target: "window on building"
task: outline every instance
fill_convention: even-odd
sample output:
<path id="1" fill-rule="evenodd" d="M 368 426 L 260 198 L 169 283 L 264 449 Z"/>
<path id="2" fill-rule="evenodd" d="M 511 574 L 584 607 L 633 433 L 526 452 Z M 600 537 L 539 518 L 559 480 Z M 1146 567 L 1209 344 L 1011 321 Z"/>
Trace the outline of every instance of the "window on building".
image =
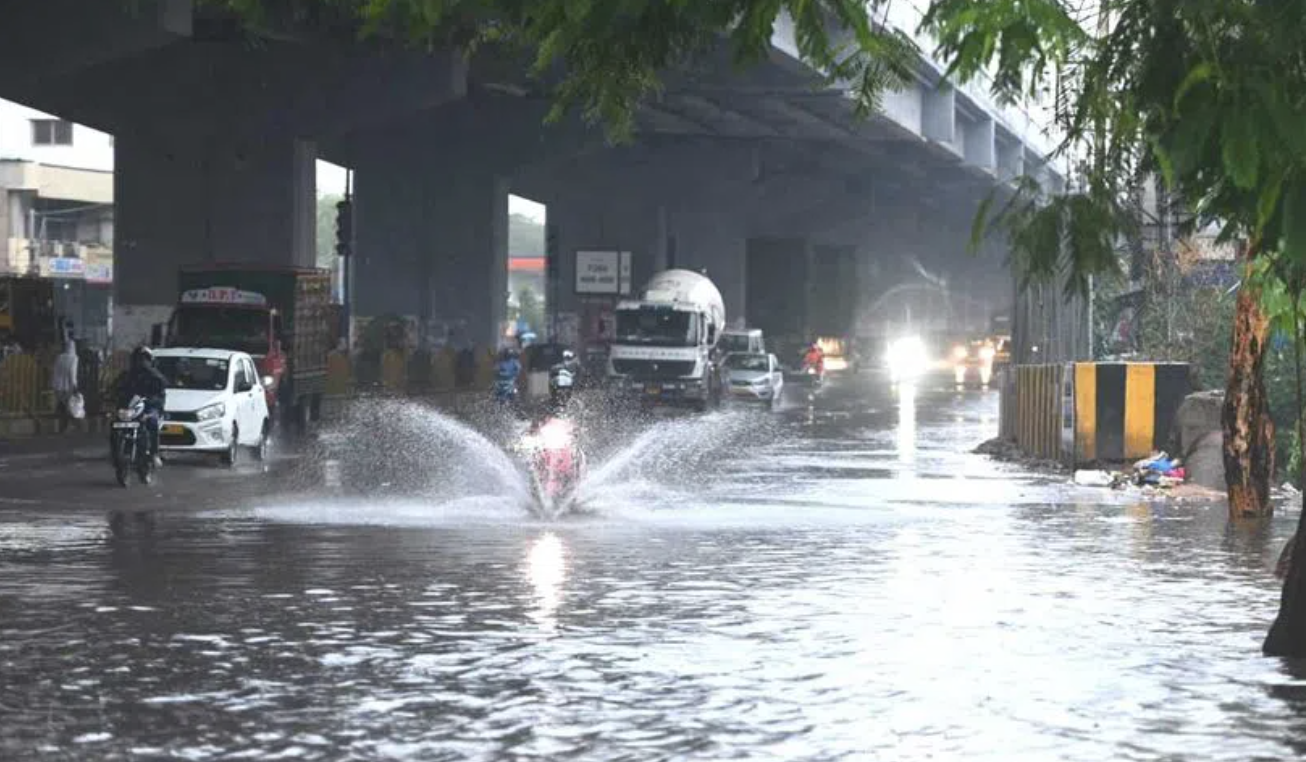
<path id="1" fill-rule="evenodd" d="M 32 145 L 72 145 L 72 123 L 67 121 L 54 119 L 33 119 L 32 123 Z"/>

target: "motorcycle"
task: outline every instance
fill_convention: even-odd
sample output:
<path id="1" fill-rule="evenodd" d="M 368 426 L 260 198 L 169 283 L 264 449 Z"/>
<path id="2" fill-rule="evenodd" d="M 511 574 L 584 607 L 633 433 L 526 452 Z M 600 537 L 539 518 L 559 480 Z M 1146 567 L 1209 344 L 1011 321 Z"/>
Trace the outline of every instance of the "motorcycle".
<path id="1" fill-rule="evenodd" d="M 500 377 L 495 380 L 493 388 L 493 400 L 501 405 L 510 405 L 516 402 L 517 398 L 517 385 L 515 377 Z"/>
<path id="2" fill-rule="evenodd" d="M 144 424 L 146 413 L 145 398 L 136 395 L 130 401 L 127 407 L 116 410 L 111 426 L 111 443 L 113 463 L 117 481 L 123 487 L 129 487 L 131 473 L 134 469 L 142 484 L 151 484 L 154 465 L 148 441 L 149 434 Z"/>
<path id="3" fill-rule="evenodd" d="M 575 428 L 569 421 L 552 417 L 523 438 L 519 450 L 524 457 L 539 512 L 547 518 L 553 518 L 566 511 L 574 500 L 576 488 L 584 475 L 586 466 L 585 455 L 577 443 Z"/>

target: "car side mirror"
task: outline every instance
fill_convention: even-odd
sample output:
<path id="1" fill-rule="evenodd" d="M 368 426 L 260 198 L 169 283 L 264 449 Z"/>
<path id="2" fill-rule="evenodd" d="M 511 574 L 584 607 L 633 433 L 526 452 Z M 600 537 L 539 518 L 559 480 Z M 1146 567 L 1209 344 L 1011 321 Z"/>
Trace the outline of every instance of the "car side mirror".
<path id="1" fill-rule="evenodd" d="M 236 393 L 245 393 L 253 390 L 253 383 L 249 380 L 245 378 L 237 380 L 236 389 Z"/>

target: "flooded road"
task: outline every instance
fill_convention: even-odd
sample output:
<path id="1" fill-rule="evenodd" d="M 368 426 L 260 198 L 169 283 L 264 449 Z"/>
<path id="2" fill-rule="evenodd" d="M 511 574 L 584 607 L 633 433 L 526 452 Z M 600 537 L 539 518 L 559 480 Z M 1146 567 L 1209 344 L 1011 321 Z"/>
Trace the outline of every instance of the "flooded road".
<path id="1" fill-rule="evenodd" d="M 32 481 L 45 465 L 0 472 L 0 582 L 0 759 L 959 759 L 1028 760 L 1287 759 L 1306 752 L 1306 685 L 1258 650 L 1278 601 L 1271 563 L 1297 516 L 1286 513 L 1268 527 L 1230 528 L 1222 506 L 1146 504 L 1106 491 L 1076 489 L 968 453 L 997 430 L 995 394 L 926 389 L 904 401 L 868 377 L 849 380 L 808 410 L 728 412 L 596 435 L 593 472 L 583 492 L 589 515 L 559 522 L 533 521 L 493 452 L 454 425 L 415 410 L 377 443 L 232 476 L 183 476 L 174 465 L 158 490 L 131 497 L 87 483 L 51 485 L 54 503 L 42 506 Z"/>

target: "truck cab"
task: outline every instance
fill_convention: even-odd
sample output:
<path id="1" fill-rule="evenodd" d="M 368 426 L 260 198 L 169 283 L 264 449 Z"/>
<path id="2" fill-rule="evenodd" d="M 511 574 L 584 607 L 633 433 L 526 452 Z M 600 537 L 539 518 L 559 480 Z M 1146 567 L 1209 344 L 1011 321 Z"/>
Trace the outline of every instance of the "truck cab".
<path id="1" fill-rule="evenodd" d="M 249 354 L 254 360 L 262 382 L 269 410 L 275 409 L 277 393 L 287 369 L 287 359 L 283 349 L 281 316 L 263 294 L 232 288 L 215 287 L 188 290 L 183 292 L 168 324 L 166 347 L 220 348 Z"/>
<path id="2" fill-rule="evenodd" d="M 701 274 L 682 270 L 670 270 L 653 276 L 639 300 L 623 301 L 616 306 L 615 336 L 609 352 L 608 375 L 625 391 L 639 396 L 644 402 L 658 404 L 685 404 L 704 409 L 718 400 L 720 394 L 715 352 L 724 320 L 723 301 L 714 284 Z"/>

